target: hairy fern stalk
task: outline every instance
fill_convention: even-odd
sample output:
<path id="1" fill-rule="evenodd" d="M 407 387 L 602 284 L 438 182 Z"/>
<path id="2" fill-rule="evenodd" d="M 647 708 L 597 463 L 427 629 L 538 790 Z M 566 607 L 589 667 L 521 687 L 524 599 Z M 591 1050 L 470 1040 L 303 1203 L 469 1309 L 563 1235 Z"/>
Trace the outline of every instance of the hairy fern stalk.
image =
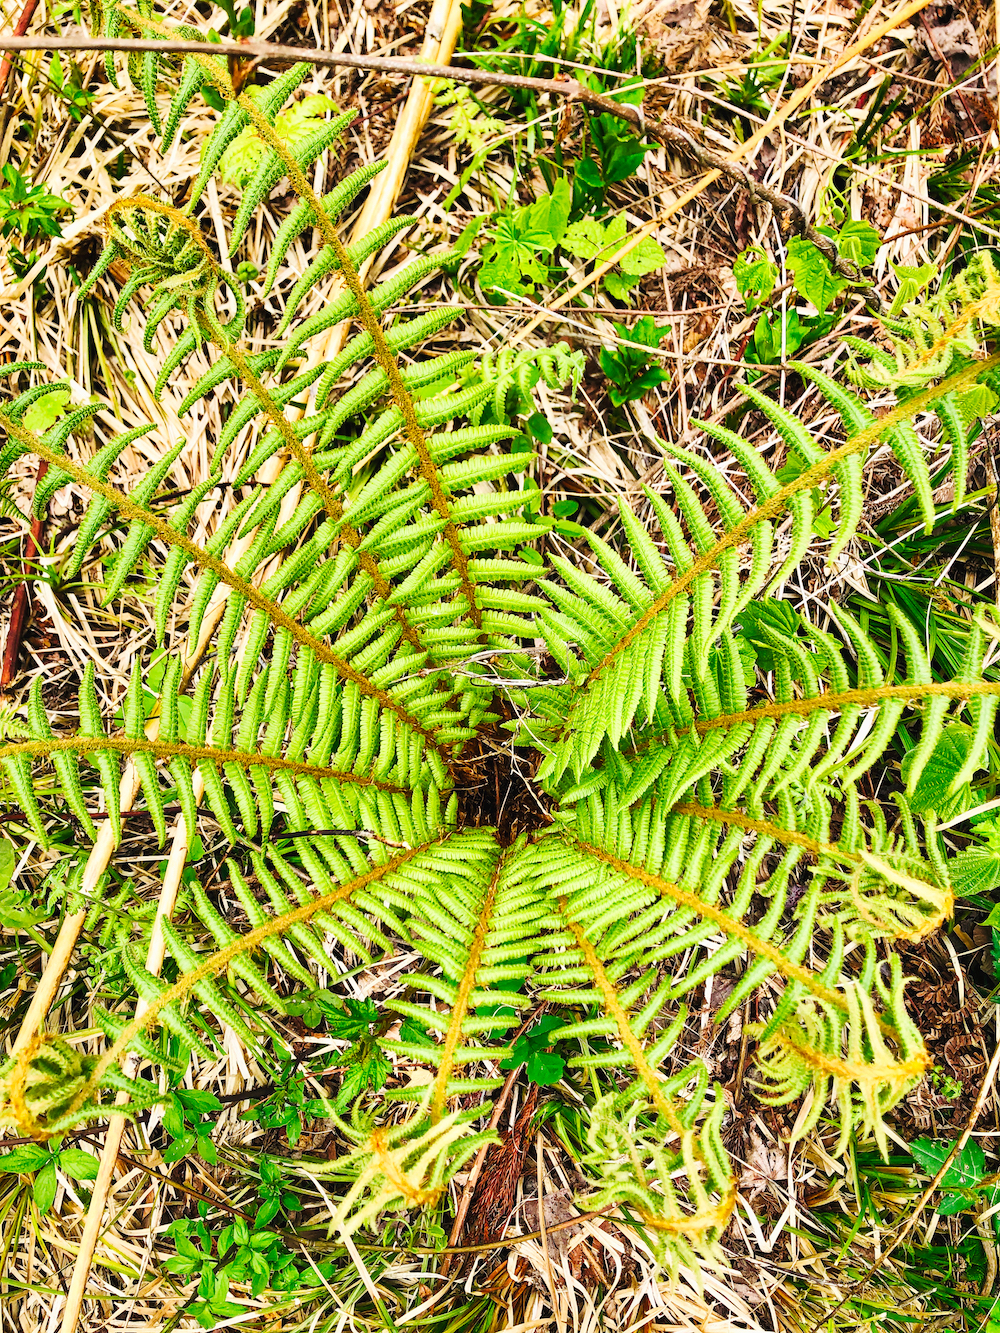
<path id="1" fill-rule="evenodd" d="M 980 328 L 995 323 L 1000 282 L 987 265 L 889 329 L 896 355 L 863 345 L 853 372 L 863 391 L 894 391 L 899 405 L 879 420 L 856 392 L 806 365 L 796 367 L 840 417 L 844 442 L 829 448 L 756 387 L 743 387 L 800 468 L 784 486 L 745 438 L 712 424 L 687 449 L 663 440 L 663 488 L 646 492 L 652 529 L 623 504 L 618 545 L 528 512 L 520 479 L 532 459 L 513 421 L 539 377 L 559 388 L 581 371 L 565 345 L 535 354 L 424 353 L 455 309 L 394 318 L 402 297 L 444 261 L 420 256 L 364 295 L 357 269 L 411 220 L 401 217 L 345 248 L 336 221 L 379 170 L 364 166 L 318 199 L 305 174 L 350 118 L 332 118 L 290 157 L 272 125 L 307 70 L 297 65 L 254 92 L 235 92 L 223 59 L 188 59 L 162 133 L 169 144 L 191 99 L 207 86 L 225 100 L 185 207 L 142 196 L 117 200 L 87 292 L 127 269 L 114 312 L 145 320 L 147 350 L 167 342 L 160 389 L 207 343 L 212 363 L 182 401 L 177 445 L 126 488 L 117 478 L 122 452 L 148 428 L 123 429 L 83 462 L 73 435 L 98 409 L 83 405 L 38 437 L 23 424 L 28 406 L 65 385 L 43 381 L 38 365 L 5 366 L 0 476 L 23 454 L 49 461 L 35 508 L 71 480 L 92 495 L 68 567 L 74 573 L 101 543 L 108 604 L 127 595 L 139 563 L 156 551 L 155 616 L 163 674 L 136 664 L 117 725 L 100 711 L 92 668 L 79 685 L 79 727 L 57 731 L 34 691 L 25 738 L 7 738 L 0 758 L 28 825 L 41 842 L 59 807 L 39 805 L 36 766 L 53 768 L 60 800 L 92 839 L 99 788 L 117 841 L 126 768 L 163 844 L 169 799 L 181 805 L 180 839 L 209 819 L 231 845 L 226 894 L 250 923 L 241 935 L 197 882 L 162 925 L 172 984 L 145 967 L 149 922 L 121 922 L 101 880 L 69 879 L 65 903 L 116 949 L 135 996 L 94 1015 L 107 1040 L 90 1050 L 33 1030 L 0 1073 L 5 1123 L 41 1139 L 106 1115 L 112 1101 L 134 1114 L 193 1061 L 210 1060 L 227 1027 L 252 1047 L 297 991 L 404 949 L 416 958 L 392 1009 L 411 1036 L 378 1039 L 387 1058 L 425 1067 L 430 1078 L 359 1100 L 343 1130 L 356 1142 L 354 1183 L 337 1204 L 336 1224 L 348 1234 L 390 1208 L 415 1208 L 436 1198 L 477 1147 L 514 1033 L 545 1002 L 579 1086 L 601 1092 L 591 1109 L 590 1206 L 628 1205 L 671 1265 L 713 1255 L 735 1201 L 734 1177 L 719 1133 L 727 1102 L 702 1063 L 679 1053 L 688 997 L 725 970 L 732 984 L 717 1021 L 756 998 L 756 1096 L 779 1105 L 810 1095 L 799 1133 L 832 1116 L 841 1152 L 855 1130 L 885 1144 L 884 1116 L 928 1066 L 892 943 L 922 937 L 949 916 L 952 898 L 933 813 L 918 824 L 907 802 L 946 728 L 961 727 L 968 757 L 953 790 L 977 772 L 994 728 L 998 688 L 980 679 L 987 626 L 975 626 L 957 679 L 934 683 L 924 647 L 900 619 L 908 681 L 887 684 L 872 642 L 842 608 L 828 631 L 765 632 L 775 666 L 766 678 L 741 650 L 740 613 L 813 552 L 816 505 L 833 508 L 832 560 L 851 540 L 861 515 L 864 464 L 876 448 L 891 447 L 932 523 L 931 477 L 913 418 L 933 410 L 950 447 L 958 502 L 968 454 L 970 385 L 994 366 L 979 353 Z M 234 258 L 263 198 L 285 176 L 299 197 L 272 241 L 265 286 L 270 291 L 297 236 L 317 226 L 320 253 L 288 290 L 274 347 L 247 350 L 243 290 L 215 255 L 199 220 L 202 196 L 228 145 L 250 128 L 268 148 L 230 226 Z M 217 393 L 236 398 L 215 440 L 211 476 L 171 503 L 160 498 L 185 447 L 184 419 Z M 904 719 L 912 722 L 916 744 L 892 821 L 857 793 Z M 512 765 L 515 747 L 536 799 L 516 830 L 477 795 L 476 764 Z M 110 8 L 107 30 L 155 37 L 169 30 L 147 14 Z M 341 321 L 355 321 L 344 351 L 326 359 L 314 349 Z M 156 60 L 134 65 L 155 120 Z M 195 541 L 195 512 L 219 504 L 212 539 Z M 213 598 L 225 594 L 222 618 L 206 619 Z M 111 520 L 125 532 L 108 557 Z"/>

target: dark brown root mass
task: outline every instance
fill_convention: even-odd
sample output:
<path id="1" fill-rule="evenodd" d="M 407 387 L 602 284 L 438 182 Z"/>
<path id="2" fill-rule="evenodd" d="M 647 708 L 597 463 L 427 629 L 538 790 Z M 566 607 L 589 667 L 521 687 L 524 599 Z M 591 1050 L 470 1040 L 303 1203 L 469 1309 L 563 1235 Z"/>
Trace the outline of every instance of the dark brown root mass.
<path id="1" fill-rule="evenodd" d="M 527 750 L 512 746 L 509 733 L 496 725 L 485 729 L 467 745 L 453 766 L 460 813 L 459 818 L 461 827 L 491 827 L 496 829 L 498 841 L 505 847 L 511 845 L 521 833 L 542 829 L 552 822 L 549 813 L 550 800 L 535 786 L 533 779 L 539 756 Z"/>

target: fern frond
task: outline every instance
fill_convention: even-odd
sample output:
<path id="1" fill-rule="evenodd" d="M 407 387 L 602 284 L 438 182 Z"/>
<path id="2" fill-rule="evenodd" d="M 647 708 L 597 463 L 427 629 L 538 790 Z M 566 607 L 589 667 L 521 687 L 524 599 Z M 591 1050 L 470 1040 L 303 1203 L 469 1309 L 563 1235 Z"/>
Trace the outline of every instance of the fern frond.
<path id="1" fill-rule="evenodd" d="M 648 1229 L 647 1237 L 657 1258 L 675 1271 L 683 1264 L 697 1271 L 699 1262 L 719 1262 L 718 1242 L 735 1207 L 736 1194 L 720 1132 L 725 1103 L 719 1089 L 699 1129 L 696 1118 L 704 1108 L 708 1079 L 703 1065 L 677 1074 L 664 1086 L 667 1094 L 689 1094 L 684 1124 L 680 1134 L 656 1116 L 651 1106 L 629 1101 L 626 1116 L 622 1097 L 613 1094 L 597 1100 L 592 1110 L 587 1135 L 588 1150 L 580 1163 L 600 1181 L 595 1193 L 586 1196 L 587 1207 L 626 1205 L 636 1211 Z M 694 1074 L 694 1093 L 688 1088 Z"/>
<path id="2" fill-rule="evenodd" d="M 431 1048 L 411 1042 L 383 1041 L 383 1048 L 436 1067 L 429 1108 L 432 1123 L 442 1120 L 449 1097 L 488 1090 L 501 1084 L 502 1078 L 458 1077 L 455 1071 L 477 1063 L 496 1051 L 495 1040 L 519 1023 L 518 1010 L 530 1001 L 507 986 L 497 990 L 497 983 L 524 982 L 530 971 L 528 957 L 550 913 L 530 882 L 525 882 L 519 854 L 525 839 L 498 857 L 494 837 L 490 833 L 469 831 L 452 840 L 441 862 L 436 883 L 415 875 L 411 887 L 414 915 L 410 925 L 415 943 L 430 964 L 441 969 L 440 977 L 427 971 L 415 979 L 416 987 L 439 1001 L 434 1010 L 410 1000 L 396 1002 L 395 1008 L 428 1034 L 441 1034 L 440 1044 Z M 426 1090 L 414 1089 L 395 1094 L 409 1101 Z M 453 855 L 461 849 L 461 862 Z"/>
<path id="3" fill-rule="evenodd" d="M 285 174 L 285 165 L 278 153 L 272 150 L 264 156 L 253 177 L 244 189 L 242 201 L 231 225 L 230 242 L 230 256 L 235 255 L 253 216 L 262 202 Z M 313 131 L 296 147 L 295 156 L 298 165 L 303 168 L 310 165 L 338 139 L 357 114 L 357 110 L 350 110 Z"/>
<path id="4" fill-rule="evenodd" d="M 149 464 L 131 461 L 127 488 L 115 480 L 126 448 L 150 427 L 121 431 L 81 463 L 69 441 L 96 409 L 75 407 L 40 437 L 23 424 L 29 407 L 62 385 L 32 384 L 1 408 L 0 478 L 29 452 L 50 464 L 35 512 L 69 481 L 91 495 L 68 566 L 75 575 L 99 552 L 107 603 L 149 594 L 164 668 L 135 664 L 115 724 L 102 714 L 93 665 L 83 674 L 76 730 L 50 719 L 37 681 L 29 696 L 26 734 L 2 737 L 0 761 L 23 817 L 41 840 L 66 808 L 91 839 L 100 805 L 118 841 L 122 792 L 134 789 L 163 845 L 168 790 L 180 806 L 189 842 L 207 818 L 229 846 L 224 897 L 241 908 L 245 923 L 196 881 L 163 927 L 169 981 L 145 967 L 146 907 L 119 930 L 126 900 L 104 873 L 66 873 L 55 896 L 86 921 L 140 1003 L 134 1018 L 102 1011 L 103 1051 L 83 1057 L 58 1037 L 28 1040 L 0 1075 L 5 1117 L 40 1138 L 107 1113 L 109 1091 L 148 1106 L 155 1080 L 130 1079 L 118 1066 L 126 1051 L 165 1070 L 168 1044 L 207 1060 L 221 1026 L 251 1046 L 298 988 L 407 949 L 414 963 L 373 1043 L 425 1068 L 425 1081 L 380 1096 L 410 1103 L 408 1120 L 380 1126 L 367 1095 L 339 1125 L 353 1145 L 332 1223 L 347 1237 L 388 1209 L 429 1206 L 488 1136 L 474 1127 L 521 1015 L 541 1002 L 557 1015 L 569 1084 L 591 1101 L 588 1155 L 598 1203 L 632 1209 L 668 1266 L 713 1261 L 736 1194 L 719 1129 L 725 1101 L 702 1064 L 680 1064 L 688 996 L 729 969 L 720 1020 L 753 999 L 760 1095 L 778 1104 L 812 1093 L 807 1125 L 836 1101 L 842 1150 L 854 1131 L 886 1144 L 885 1116 L 927 1065 L 919 1034 L 905 1011 L 899 962 L 882 969 L 894 941 L 920 939 L 947 918 L 953 903 L 932 809 L 974 780 L 993 740 L 1000 686 L 983 679 L 991 624 L 976 620 L 954 678 L 939 681 L 910 622 L 889 610 L 906 677 L 890 681 L 870 636 L 839 606 L 828 628 L 750 626 L 751 602 L 786 579 L 816 547 L 816 498 L 835 515 L 824 549 L 833 558 L 857 534 L 869 452 L 885 443 L 903 467 L 927 523 L 935 510 L 916 417 L 937 412 L 957 470 L 964 468 L 983 395 L 966 393 L 1000 367 L 1000 355 L 966 365 L 1000 317 L 1000 277 L 988 259 L 886 328 L 895 353 L 870 346 L 857 378 L 901 399 L 884 417 L 832 376 L 798 366 L 844 433 L 832 446 L 753 385 L 744 394 L 793 457 L 795 478 L 783 486 L 751 442 L 720 424 L 703 427 L 711 449 L 662 443 L 664 493 L 643 492 L 653 523 L 625 506 L 607 538 L 538 516 L 525 491 L 535 459 L 515 437 L 536 385 L 576 391 L 584 360 L 569 348 L 438 351 L 430 342 L 457 314 L 454 304 L 393 323 L 394 306 L 450 258 L 420 255 L 367 292 L 357 270 L 411 222 L 399 217 L 345 246 L 337 223 L 381 167 L 362 167 L 319 199 L 305 172 L 348 122 L 338 115 L 290 150 L 275 121 L 308 69 L 302 64 L 252 92 L 235 92 L 224 60 L 184 60 L 163 135 L 169 144 L 199 88 L 224 101 L 185 209 L 146 196 L 116 200 L 107 216 L 108 243 L 82 294 L 128 270 L 115 295 L 114 323 L 137 301 L 147 350 L 162 350 L 157 396 L 205 343 L 210 357 L 176 395 L 181 419 L 203 403 L 212 466 L 178 497 L 167 488 L 185 472 L 183 431 Z M 266 194 L 284 176 L 298 199 L 274 236 L 263 282 L 285 299 L 275 347 L 249 343 L 244 285 L 224 269 L 197 215 L 224 153 L 242 133 L 263 145 L 226 242 L 235 254 Z M 500 778 L 495 826 L 489 826 L 468 774 L 497 755 L 502 731 L 530 753 L 538 817 L 511 825 Z M 905 725 L 909 750 L 893 823 L 857 789 Z M 171 36 L 145 0 L 138 11 L 108 5 L 105 30 Z M 308 340 L 349 319 L 360 327 L 333 358 L 299 363 Z M 128 66 L 153 113 L 162 63 L 153 55 Z M 296 238 L 315 226 L 318 252 L 302 273 L 286 273 Z M 945 745 L 959 755 L 935 788 Z M 733 457 L 743 477 L 717 466 L 720 449 Z M 45 762 L 56 776 L 39 785 L 32 766 Z M 408 1035 L 384 1036 L 397 1013 Z M 0 375 L 41 373 L 33 363 Z"/>
<path id="5" fill-rule="evenodd" d="M 282 263 L 286 260 L 288 251 L 295 240 L 307 227 L 316 223 L 315 213 L 309 200 L 300 200 L 280 226 L 272 244 L 263 286 L 265 295 L 271 291 Z M 381 159 L 360 167 L 346 177 L 321 199 L 323 211 L 331 221 L 335 221 L 357 196 L 386 166 L 385 160 Z"/>
<path id="6" fill-rule="evenodd" d="M 814 1127 L 832 1094 L 840 1107 L 841 1131 L 835 1152 L 845 1152 L 854 1125 L 873 1134 L 884 1156 L 888 1154 L 884 1117 L 900 1099 L 918 1083 L 929 1063 L 919 1032 L 906 1011 L 899 958 L 893 957 L 888 985 L 875 970 L 874 985 L 892 1021 L 893 1050 L 887 1045 L 870 995 L 858 985 L 845 986 L 843 993 L 847 1019 L 844 1023 L 843 1012 L 814 1000 L 803 1002 L 779 1029 L 764 1035 L 758 1055 L 757 1095 L 774 1106 L 795 1100 L 810 1086 L 816 1091 L 812 1107 L 797 1129 L 801 1136 Z"/>
<path id="7" fill-rule="evenodd" d="M 494 1133 L 469 1133 L 468 1124 L 477 1112 L 454 1111 L 432 1125 L 420 1112 L 398 1124 L 378 1127 L 360 1118 L 350 1125 L 336 1117 L 340 1130 L 356 1146 L 338 1162 L 338 1169 L 346 1165 L 352 1179 L 351 1188 L 337 1201 L 332 1213 L 330 1228 L 349 1236 L 385 1211 L 418 1210 L 431 1206 L 441 1197 L 451 1179 L 482 1146 L 499 1141 Z M 321 1180 L 328 1170 L 319 1164 L 312 1173 Z"/>

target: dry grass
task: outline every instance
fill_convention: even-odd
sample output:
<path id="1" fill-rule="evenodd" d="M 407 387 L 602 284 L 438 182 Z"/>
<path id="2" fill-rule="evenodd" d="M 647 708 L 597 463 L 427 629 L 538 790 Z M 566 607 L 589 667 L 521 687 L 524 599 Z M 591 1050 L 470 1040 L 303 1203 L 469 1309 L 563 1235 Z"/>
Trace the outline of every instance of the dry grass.
<path id="1" fill-rule="evenodd" d="M 987 1305 L 958 1299 L 996 1274 L 970 1275 L 976 1236 L 988 1261 L 994 1244 L 982 1219 L 925 1215 L 916 1232 L 920 1247 L 952 1246 L 954 1299 L 916 1280 L 903 1253 L 866 1278 L 920 1192 L 910 1166 L 876 1169 L 864 1154 L 834 1163 L 819 1134 L 789 1149 L 787 1120 L 757 1107 L 744 1081 L 746 1046 L 740 1019 L 716 1031 L 708 993 L 690 1031 L 690 1048 L 707 1059 L 732 1099 L 728 1144 L 741 1175 L 738 1213 L 726 1239 L 727 1271 L 665 1280 L 638 1231 L 596 1221 L 492 1252 L 445 1285 L 397 1227 L 385 1250 L 364 1250 L 355 1269 L 319 1280 L 310 1299 L 240 1293 L 246 1312 L 217 1326 L 289 1331 L 415 1325 L 439 1318 L 447 1330 L 494 1328 L 747 1330 L 986 1328 Z M 612 324 L 632 321 L 592 287 L 571 308 L 553 309 L 580 274 L 573 269 L 536 304 L 486 304 L 466 263 L 453 278 L 431 277 L 411 300 L 461 305 L 462 314 L 440 343 L 496 349 L 514 341 L 540 345 L 561 338 L 588 351 L 588 372 L 576 403 L 541 391 L 555 434 L 542 451 L 536 479 L 550 499 L 593 500 L 612 528 L 617 499 L 642 506 L 641 484 L 656 487 L 663 471 L 657 436 L 693 442 L 696 419 L 722 419 L 740 401 L 734 382 L 757 316 L 747 316 L 731 274 L 735 255 L 751 243 L 782 253 L 785 221 L 729 180 L 709 184 L 678 211 L 698 172 L 660 146 L 609 201 L 634 230 L 653 222 L 668 263 L 643 282 L 636 307 L 671 327 L 661 353 L 671 378 L 623 417 L 611 412 L 595 353 L 617 341 Z M 135 90 L 108 85 L 96 56 L 81 60 L 83 84 L 95 92 L 88 116 L 76 123 L 47 79 L 48 56 L 20 60 L 8 88 L 0 151 L 75 210 L 23 282 L 1 268 L 0 357 L 35 361 L 72 384 L 75 399 L 101 398 L 93 439 L 73 444 L 87 458 L 119 422 L 157 424 L 121 461 L 122 479 L 175 443 L 174 410 L 208 359 L 199 354 L 154 402 L 159 355 L 144 352 L 137 320 L 114 330 L 107 301 L 77 302 L 74 275 L 93 263 L 103 217 L 113 198 L 139 191 L 183 198 L 213 117 L 202 105 L 164 156 Z M 930 8 L 840 71 L 750 159 L 751 174 L 772 189 L 794 195 L 814 221 L 829 221 L 834 175 L 885 78 L 902 100 L 880 135 L 887 154 L 871 162 L 864 153 L 840 182 L 853 217 L 869 218 L 886 238 L 874 271 L 882 292 L 891 293 L 892 265 L 939 264 L 960 245 L 997 245 L 1000 214 L 974 219 L 998 173 L 994 65 L 967 76 L 961 94 L 945 91 L 974 55 L 996 45 L 994 10 L 975 1 L 967 10 Z M 620 13 L 614 0 L 600 0 L 594 52 L 633 26 L 662 70 L 647 94 L 646 116 L 695 122 L 715 150 L 736 150 L 735 119 L 722 113 L 760 50 L 793 28 L 791 57 L 768 67 L 767 101 L 775 108 L 891 6 L 775 1 L 760 9 L 744 0 L 655 0 Z M 163 1266 L 175 1250 L 163 1227 L 202 1201 L 240 1209 L 260 1155 L 288 1151 L 280 1133 L 240 1120 L 236 1103 L 218 1119 L 219 1164 L 163 1165 L 159 1110 L 129 1133 L 83 1307 L 86 1333 L 190 1327 L 191 1286 Z M 154 642 L 148 605 L 135 595 L 121 614 L 102 610 L 96 583 L 34 580 L 36 615 L 7 706 L 20 709 L 32 677 L 41 675 L 49 708 L 71 710 L 79 672 L 94 659 L 106 712 L 118 708 L 134 660 Z M 414 153 L 399 207 L 420 221 L 385 250 L 378 263 L 387 272 L 414 248 L 442 245 L 512 190 L 525 202 L 542 188 L 541 176 L 517 177 L 511 145 L 531 128 L 510 113 L 507 95 L 490 89 L 480 95 L 505 118 L 492 155 L 447 212 L 442 205 L 468 161 L 445 108 L 434 111 Z M 62 1178 L 53 1209 L 38 1217 L 23 1179 L 0 1174 L 0 1333 L 37 1333 L 57 1328 L 88 1202 L 87 1187 Z M 984 943 L 968 933 L 936 947 L 914 968 L 941 1021 L 935 1059 L 965 1086 L 958 1103 L 920 1089 L 898 1115 L 896 1138 L 955 1138 L 996 1040 L 989 1005 L 979 999 Z M 415 53 L 427 18 L 427 4 L 284 0 L 258 20 L 258 34 L 364 54 Z M 314 75 L 305 86 L 362 109 L 339 156 L 316 168 L 316 189 L 385 150 L 404 90 L 398 80 L 347 72 Z M 510 1216 L 511 1233 L 533 1230 L 542 1196 L 548 1228 L 576 1187 L 572 1121 L 549 1123 L 527 1149 Z M 162 861 L 144 819 L 132 820 L 115 864 L 136 905 L 157 900 Z M 266 1068 L 229 1033 L 224 1061 L 195 1067 L 195 1085 L 227 1097 L 268 1082 Z M 204 479 L 224 397 L 214 396 L 187 418 L 187 446 L 170 475 L 179 492 Z M 874 549 L 858 542 L 836 576 L 815 569 L 795 591 L 810 618 L 864 577 Z M 329 1181 L 303 1167 L 294 1184 L 304 1204 L 295 1224 L 318 1260 Z M 73 539 L 82 497 L 70 486 L 55 498 L 40 568 L 53 571 Z M 18 990 L 4 1000 L 9 1040 L 42 960 L 24 936 L 1 945 L 19 964 Z M 807 349 L 810 361 L 829 367 L 842 334 L 872 337 L 874 320 L 857 298 L 831 335 Z M 96 1043 L 87 994 L 71 973 L 61 1011 L 65 1029 L 83 1044 Z M 930 200 L 930 179 L 963 145 L 970 158 L 947 216 Z M 260 268 L 288 201 L 278 188 L 251 231 L 246 256 Z M 356 998 L 392 995 L 409 961 L 403 956 L 350 979 Z M 267 347 L 280 313 L 280 295 L 256 300 L 249 326 L 252 351 Z M 821 433 L 813 391 L 778 373 L 776 394 Z M 220 243 L 238 195 L 211 185 L 207 211 Z M 1000 1118 L 993 1098 L 977 1131 L 991 1170 L 997 1163 Z M 213 498 L 200 509 L 197 541 L 210 536 L 223 511 Z M 170 21 L 221 22 L 181 1 L 168 7 Z M 312 255 L 309 232 L 289 255 L 288 271 L 298 275 Z M 321 1125 L 304 1146 L 319 1157 L 337 1146 Z M 25 862 L 37 875 L 58 858 L 27 845 Z M 564 120 L 566 151 L 579 147 L 579 111 Z M 308 1051 L 309 1033 L 277 1022 L 275 1029 Z M 25 506 L 34 474 L 26 465 L 17 479 Z M 45 21 L 67 27 L 72 15 L 47 9 Z M 205 865 L 219 852 L 205 823 Z M 501 0 L 492 17 L 514 16 L 517 6 Z M 543 119 L 559 123 L 564 108 L 544 105 Z M 13 26 L 19 6 L 6 0 L 3 23 Z M 547 7 L 531 3 L 527 13 L 550 24 Z M 30 284 L 42 276 L 48 293 L 38 301 Z M 786 288 L 775 308 L 789 309 L 795 298 Z M 320 287 L 305 313 L 329 299 Z M 745 109 L 745 135 L 760 123 Z M 516 1096 L 502 1125 L 516 1123 Z M 758 422 L 760 447 L 775 447 Z"/>

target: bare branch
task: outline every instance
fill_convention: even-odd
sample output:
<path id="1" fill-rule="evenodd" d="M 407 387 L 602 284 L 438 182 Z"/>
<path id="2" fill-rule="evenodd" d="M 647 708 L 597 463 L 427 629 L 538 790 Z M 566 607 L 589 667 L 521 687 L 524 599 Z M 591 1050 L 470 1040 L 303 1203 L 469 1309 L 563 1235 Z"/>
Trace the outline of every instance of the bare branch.
<path id="1" fill-rule="evenodd" d="M 164 55 L 205 55 L 236 58 L 254 63 L 285 64 L 306 61 L 318 67 L 352 68 L 490 86 L 523 89 L 551 95 L 630 122 L 639 133 L 683 154 L 704 169 L 719 170 L 758 199 L 781 211 L 794 215 L 796 228 L 818 247 L 840 275 L 857 282 L 859 271 L 840 256 L 832 240 L 810 226 L 798 202 L 759 183 L 741 166 L 707 148 L 699 139 L 699 127 L 673 119 L 669 123 L 649 124 L 639 107 L 590 90 L 576 80 L 563 78 L 544 79 L 448 65 L 430 65 L 406 58 L 366 56 L 304 48 L 263 41 L 220 42 L 89 36 L 57 37 L 41 34 L 0 39 L 10 53 L 33 50 L 74 52 L 85 51 L 157 52 Z M 861 287 L 862 294 L 875 300 L 870 289 Z"/>

